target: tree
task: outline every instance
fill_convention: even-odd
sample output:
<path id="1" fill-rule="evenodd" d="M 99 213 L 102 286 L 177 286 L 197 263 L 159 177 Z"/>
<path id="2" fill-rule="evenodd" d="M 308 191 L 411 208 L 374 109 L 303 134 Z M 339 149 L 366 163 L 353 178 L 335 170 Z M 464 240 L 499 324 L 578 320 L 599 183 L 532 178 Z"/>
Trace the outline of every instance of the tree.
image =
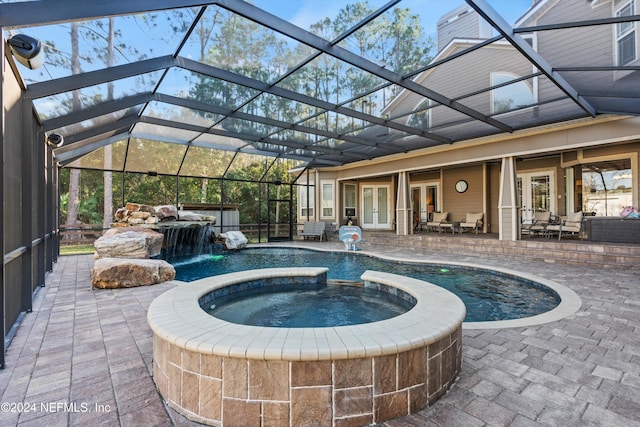
<path id="1" fill-rule="evenodd" d="M 103 227 L 108 228 L 113 221 L 113 202 L 112 198 L 113 194 L 112 175 L 112 149 L 111 145 L 104 146 L 104 198 L 103 221 Z M 115 36 L 114 31 L 114 25 L 113 18 L 109 18 L 109 26 L 107 42 L 108 41 L 106 64 L 108 68 L 114 65 L 114 40 Z M 108 82 L 107 91 L 108 91 L 107 100 L 113 100 L 114 96 L 114 90 L 113 81 Z"/>
<path id="2" fill-rule="evenodd" d="M 75 225 L 78 219 L 79 197 L 80 175 L 80 170 L 76 169 L 71 169 L 70 172 L 67 217 L 66 225 Z M 80 65 L 78 41 L 78 30 L 79 26 L 77 22 L 73 22 L 71 25 L 71 30 L 70 34 L 71 38 L 71 69 L 73 75 L 80 73 Z M 72 96 L 72 106 L 74 110 L 80 109 L 80 93 L 78 90 L 74 90 Z"/>
<path id="3" fill-rule="evenodd" d="M 204 14 L 197 24 L 195 31 L 199 44 L 199 61 L 204 62 L 207 55 L 207 47 L 212 37 L 212 34 L 222 16 L 219 9 L 216 8 L 213 14 L 210 18 L 208 14 Z M 208 196 L 207 198 L 209 179 L 207 178 L 202 178 L 200 182 L 200 203 L 207 203 Z M 209 165 L 203 165 L 206 167 Z"/>
<path id="4" fill-rule="evenodd" d="M 256 222 L 267 215 L 266 204 L 271 188 L 276 192 L 272 198 L 285 198 L 287 186 L 275 187 L 264 183 L 279 181 L 288 182 L 288 167 L 280 168 L 279 160 L 267 173 L 266 166 L 273 159 L 260 156 L 239 155 L 224 176 L 237 148 L 263 149 L 267 145 L 285 140 L 295 140 L 312 149 L 316 143 L 331 144 L 321 137 L 291 129 L 257 123 L 235 117 L 220 118 L 212 113 L 173 106 L 165 108 L 163 118 L 181 120 L 188 119 L 214 124 L 216 128 L 250 136 L 243 140 L 239 138 L 227 142 L 232 151 L 216 150 L 190 146 L 181 152 L 175 145 L 137 139 L 130 140 L 130 149 L 144 150 L 144 160 L 136 170 L 178 171 L 181 176 L 176 197 L 176 177 L 126 173 L 125 200 L 152 204 L 172 203 L 177 197 L 184 202 L 218 203 L 222 194 L 227 199 L 242 206 L 243 221 Z M 377 115 L 395 94 L 390 88 L 371 92 L 384 83 L 382 79 L 323 53 L 290 75 L 289 68 L 309 58 L 315 51 L 302 43 L 296 44 L 268 28 L 216 6 L 207 6 L 190 39 L 196 42 L 200 61 L 267 83 L 339 104 L 349 101 L 347 107 Z M 188 78 L 191 85 L 187 98 L 235 111 L 346 134 L 363 128 L 358 121 L 341 114 L 203 75 L 192 73 Z M 402 75 L 412 72 L 428 62 L 432 41 L 424 35 L 417 18 L 407 9 L 394 8 L 341 41 L 340 45 Z M 104 63 L 108 67 L 115 65 L 120 56 L 144 57 L 136 48 L 118 42 L 121 32 L 110 18 L 75 25 L 76 48 L 71 50 L 71 67 L 74 74 L 81 72 L 79 59 Z M 332 41 L 374 11 L 365 1 L 344 6 L 336 18 L 322 18 L 310 30 Z M 89 166 L 106 170 L 102 184 L 92 187 L 105 190 L 104 206 L 97 197 L 97 208 L 103 208 L 105 225 L 111 210 L 108 196 L 122 186 L 121 181 L 109 179 L 111 147 L 104 147 L 100 163 Z M 86 94 L 74 93 L 67 106 L 77 112 L 82 102 L 93 103 L 100 97 L 114 99 L 113 85 L 107 85 L 107 94 Z M 196 15 L 196 8 L 186 8 L 166 17 L 174 32 L 183 31 L 188 20 Z M 138 27 L 148 29 L 157 24 L 157 15 L 149 14 L 131 18 Z M 77 52 L 78 36 L 95 42 L 88 52 Z M 184 154 L 184 161 L 178 169 L 174 162 L 179 153 Z M 296 149 L 283 149 L 282 156 L 297 154 Z M 211 178 L 225 180 L 223 185 L 211 185 Z M 71 194 L 68 207 L 72 212 L 73 204 Z M 66 63 L 61 56 L 57 62 Z M 76 180 L 69 175 L 70 184 Z M 154 165 L 147 170 L 144 165 Z"/>

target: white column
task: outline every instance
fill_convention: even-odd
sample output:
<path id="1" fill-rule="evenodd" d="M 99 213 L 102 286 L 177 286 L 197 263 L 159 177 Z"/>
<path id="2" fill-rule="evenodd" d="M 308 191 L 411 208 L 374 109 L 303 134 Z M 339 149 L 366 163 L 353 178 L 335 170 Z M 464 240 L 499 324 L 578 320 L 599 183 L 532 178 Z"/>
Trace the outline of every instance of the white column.
<path id="1" fill-rule="evenodd" d="M 409 177 L 407 172 L 399 172 L 398 177 L 398 186 L 396 206 L 396 233 L 399 235 L 408 235 L 413 234 L 413 218 L 411 206 L 411 198 Z"/>
<path id="2" fill-rule="evenodd" d="M 500 190 L 498 207 L 499 213 L 499 240 L 518 240 L 520 237 L 520 222 L 518 210 L 516 170 L 515 157 L 503 157 L 502 162 L 500 180 Z"/>

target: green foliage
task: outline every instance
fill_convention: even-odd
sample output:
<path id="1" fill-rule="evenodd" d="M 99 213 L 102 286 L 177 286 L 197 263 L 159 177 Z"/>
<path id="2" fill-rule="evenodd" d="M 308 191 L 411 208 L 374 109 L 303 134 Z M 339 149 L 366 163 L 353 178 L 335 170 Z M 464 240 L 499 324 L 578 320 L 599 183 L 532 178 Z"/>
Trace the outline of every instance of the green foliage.
<path id="1" fill-rule="evenodd" d="M 78 198 L 78 214 L 77 221 L 84 223 L 91 224 L 102 223 L 104 204 L 103 192 L 104 192 L 103 171 L 85 170 L 81 172 L 79 197 Z M 61 169 L 59 179 L 61 191 L 60 202 L 60 223 L 66 223 L 69 195 L 68 190 L 70 173 L 68 169 Z"/>
<path id="2" fill-rule="evenodd" d="M 302 44 L 295 45 L 274 35 L 273 31 L 228 12 L 217 11 L 214 17 L 208 17 L 209 32 L 200 27 L 200 34 L 207 37 L 202 42 L 203 61 L 244 76 L 269 83 L 277 81 L 278 86 L 306 95 L 337 103 L 363 95 L 348 106 L 377 115 L 397 95 L 395 87 L 383 89 L 372 94 L 371 91 L 384 83 L 381 79 L 328 55 L 321 55 L 283 80 L 278 80 L 287 70 L 286 65 L 299 63 L 314 52 Z M 434 41 L 425 34 L 418 17 L 405 8 L 395 8 L 360 29 L 340 43 L 341 46 L 402 75 L 416 70 L 430 62 Z M 227 108 L 236 108 L 242 105 L 244 112 L 292 123 L 300 122 L 302 118 L 312 116 L 311 120 L 304 124 L 340 132 L 356 130 L 351 118 L 335 114 L 321 114 L 312 107 L 286 99 L 265 94 L 260 95 L 255 90 L 203 75 L 194 75 L 195 82 L 189 93 L 189 98 Z M 310 31 L 329 40 L 334 40 L 376 10 L 366 2 L 357 2 L 343 7 L 334 19 L 322 18 L 310 27 Z M 223 129 L 248 135 L 272 134 L 275 139 L 279 137 L 301 139 L 301 142 L 312 142 L 309 135 L 293 135 L 290 131 L 274 128 L 238 119 L 226 119 L 220 124 Z"/>
<path id="3" fill-rule="evenodd" d="M 129 173 L 125 175 L 125 184 L 124 201 L 129 202 L 140 203 L 152 206 L 170 204 L 175 204 L 176 200 L 176 188 L 175 190 L 176 181 L 175 177 L 169 176 L 149 176 L 145 174 L 139 174 Z"/>
<path id="4" fill-rule="evenodd" d="M 216 124 L 215 128 L 235 133 L 236 137 L 220 143 L 228 145 L 230 151 L 212 150 L 197 147 L 163 143 L 134 138 L 129 140 L 128 157 L 120 159 L 123 149 L 114 154 L 115 165 L 126 164 L 128 170 L 158 172 L 158 176 L 136 173 L 113 173 L 113 202 L 115 210 L 127 201 L 154 205 L 184 203 L 231 203 L 240 205 L 241 223 L 264 223 L 294 216 L 286 202 L 268 204 L 270 200 L 295 198 L 296 191 L 286 184 L 292 180 L 289 172 L 297 162 L 243 154 L 248 149 L 260 150 L 267 144 L 276 144 L 283 139 L 300 142 L 300 150 L 289 149 L 280 154 L 285 157 L 311 150 L 316 143 L 327 145 L 338 143 L 330 140 L 320 141 L 310 134 L 244 120 L 237 116 L 218 122 L 215 114 L 170 106 L 163 112 L 167 119 L 185 120 L 188 114 L 194 119 Z M 344 106 L 377 115 L 395 96 L 393 86 L 374 91 L 383 81 L 379 78 L 328 55 L 320 55 L 295 72 L 282 79 L 294 64 L 300 63 L 316 52 L 304 44 L 298 44 L 267 28 L 213 5 L 208 7 L 195 29 L 193 37 L 200 47 L 200 61 L 269 84 L 336 103 L 352 100 Z M 335 112 L 324 112 L 309 105 L 257 91 L 253 89 L 195 73 L 187 77 L 192 84 L 186 96 L 194 100 L 251 115 L 342 133 L 358 130 L 362 124 Z M 341 41 L 339 45 L 403 76 L 429 63 L 433 41 L 425 35 L 417 17 L 408 9 L 394 8 Z M 320 18 L 309 30 L 329 40 L 335 40 L 375 10 L 365 1 L 343 6 L 334 19 Z M 100 223 L 103 210 L 103 180 L 101 171 L 83 170 L 79 195 L 80 221 Z M 103 20 L 90 27 L 80 26 L 81 36 L 91 41 L 93 52 L 81 52 L 83 58 L 90 53 L 98 61 L 106 63 L 112 60 L 104 50 L 104 42 L 108 36 L 108 21 Z M 119 31 L 116 27 L 114 35 L 116 59 L 142 56 L 135 47 L 118 44 Z M 68 200 L 69 174 L 65 168 L 60 175 L 61 215 L 65 219 Z M 152 14 L 133 18 L 140 27 L 157 27 L 160 17 Z M 174 15 L 176 32 L 184 31 L 191 12 L 187 10 Z M 110 94 L 86 93 L 94 99 L 83 99 L 83 104 L 92 105 Z M 51 59 L 69 67 L 69 59 L 59 54 Z M 90 167 L 100 168 L 103 160 L 100 155 Z M 182 177 L 166 176 L 179 173 Z"/>
<path id="5" fill-rule="evenodd" d="M 99 200 L 94 196 L 88 196 L 80 200 L 77 220 L 82 223 L 89 224 L 97 224 L 102 222 L 102 212 L 98 211 Z M 68 192 L 60 196 L 60 220 L 62 224 L 67 217 L 68 197 Z"/>
<path id="6" fill-rule="evenodd" d="M 90 254 L 94 253 L 95 251 L 93 244 L 62 244 L 60 247 L 60 255 L 63 256 Z"/>

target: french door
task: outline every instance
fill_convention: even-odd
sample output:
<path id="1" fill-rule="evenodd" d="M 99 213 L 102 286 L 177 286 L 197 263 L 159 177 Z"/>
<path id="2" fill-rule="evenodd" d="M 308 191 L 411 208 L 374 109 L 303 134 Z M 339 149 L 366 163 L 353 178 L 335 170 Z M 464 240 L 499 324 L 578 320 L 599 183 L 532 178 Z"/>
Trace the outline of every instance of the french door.
<path id="1" fill-rule="evenodd" d="M 432 213 L 440 211 L 439 200 L 439 185 L 436 183 L 431 184 L 429 183 L 413 186 L 411 188 L 413 212 L 418 215 L 421 222 L 425 222 L 431 219 Z"/>
<path id="2" fill-rule="evenodd" d="M 531 222 L 536 211 L 546 211 L 555 212 L 555 196 L 554 175 L 553 171 L 542 171 L 544 172 L 525 173 L 517 175 L 517 181 L 520 205 L 521 218 L 523 222 Z"/>
<path id="3" fill-rule="evenodd" d="M 387 185 L 366 185 L 362 187 L 362 228 L 371 229 L 391 229 L 390 201 L 390 187 Z"/>

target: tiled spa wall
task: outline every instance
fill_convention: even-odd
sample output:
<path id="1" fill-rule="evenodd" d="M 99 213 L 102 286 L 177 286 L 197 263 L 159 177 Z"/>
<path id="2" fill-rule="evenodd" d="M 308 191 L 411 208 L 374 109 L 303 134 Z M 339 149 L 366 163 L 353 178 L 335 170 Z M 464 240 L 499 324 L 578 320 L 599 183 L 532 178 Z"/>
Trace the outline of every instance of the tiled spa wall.
<path id="1" fill-rule="evenodd" d="M 170 406 L 190 419 L 211 425 L 241 426 L 302 426 L 307 425 L 362 426 L 407 415 L 431 404 L 444 395 L 459 373 L 461 365 L 461 327 L 451 334 L 427 346 L 396 354 L 365 358 L 318 361 L 272 361 L 232 358 L 191 352 L 154 336 L 154 378 L 160 392 Z"/>

